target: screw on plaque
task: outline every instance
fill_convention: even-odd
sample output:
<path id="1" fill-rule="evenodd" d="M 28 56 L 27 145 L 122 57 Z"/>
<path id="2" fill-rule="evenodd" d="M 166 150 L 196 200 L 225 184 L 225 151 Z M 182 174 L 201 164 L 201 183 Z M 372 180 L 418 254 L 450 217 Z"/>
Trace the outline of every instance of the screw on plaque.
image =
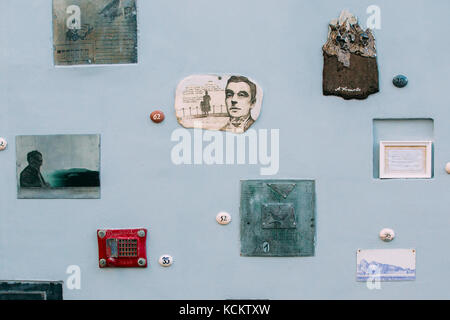
<path id="1" fill-rule="evenodd" d="M 98 231 L 98 235 L 100 238 L 104 238 L 106 235 L 106 231 L 104 230 L 100 230 Z"/>
<path id="2" fill-rule="evenodd" d="M 105 267 L 107 263 L 106 259 L 100 259 L 99 262 L 100 267 Z"/>
<path id="3" fill-rule="evenodd" d="M 393 83 L 397 88 L 401 88 L 405 87 L 408 83 L 408 78 L 406 76 L 402 75 L 398 75 L 393 78 Z"/>
<path id="4" fill-rule="evenodd" d="M 138 261 L 138 265 L 141 266 L 141 267 L 146 265 L 146 259 L 142 258 L 141 257 Z"/>
<path id="5" fill-rule="evenodd" d="M 140 230 L 137 232 L 138 236 L 142 238 L 143 237 L 145 237 L 146 233 L 145 234 L 145 230 Z"/>

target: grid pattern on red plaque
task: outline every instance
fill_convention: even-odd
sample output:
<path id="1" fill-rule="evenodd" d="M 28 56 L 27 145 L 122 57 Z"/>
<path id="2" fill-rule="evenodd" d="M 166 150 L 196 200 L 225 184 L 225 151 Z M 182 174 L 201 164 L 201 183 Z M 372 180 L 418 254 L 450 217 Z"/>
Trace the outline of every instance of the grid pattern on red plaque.
<path id="1" fill-rule="evenodd" d="M 138 256 L 137 251 L 137 246 L 138 240 L 136 239 L 119 239 L 118 242 L 118 253 L 119 257 L 136 257 Z"/>

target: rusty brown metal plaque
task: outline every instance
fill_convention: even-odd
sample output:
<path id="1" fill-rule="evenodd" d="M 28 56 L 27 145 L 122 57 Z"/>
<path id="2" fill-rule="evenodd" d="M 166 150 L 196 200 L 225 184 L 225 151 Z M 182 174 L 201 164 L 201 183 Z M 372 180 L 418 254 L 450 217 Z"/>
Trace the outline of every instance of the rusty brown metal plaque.
<path id="1" fill-rule="evenodd" d="M 323 73 L 323 95 L 330 95 L 339 96 L 345 99 L 365 99 L 370 95 L 379 92 L 378 68 L 377 63 L 375 43 L 375 37 L 370 29 L 363 30 L 359 25 L 356 17 L 344 9 L 338 19 L 334 19 L 330 22 L 327 42 L 323 47 L 324 64 Z"/>

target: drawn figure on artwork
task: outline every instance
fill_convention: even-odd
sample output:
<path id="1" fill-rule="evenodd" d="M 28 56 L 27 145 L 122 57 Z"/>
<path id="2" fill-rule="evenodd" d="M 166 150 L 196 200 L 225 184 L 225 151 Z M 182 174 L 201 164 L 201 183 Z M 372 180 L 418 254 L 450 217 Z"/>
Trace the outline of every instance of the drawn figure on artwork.
<path id="1" fill-rule="evenodd" d="M 244 132 L 255 122 L 251 116 L 251 110 L 254 106 L 256 102 L 257 86 L 247 78 L 242 76 L 231 76 L 227 83 L 225 90 L 225 102 L 228 114 L 230 118 L 228 122 L 221 130 L 236 133 L 240 133 Z"/>
<path id="2" fill-rule="evenodd" d="M 102 15 L 111 19 L 112 20 L 122 16 L 129 17 L 132 15 L 134 6 L 135 6 L 134 1 L 130 0 L 111 0 L 99 13 L 99 15 Z"/>
<path id="3" fill-rule="evenodd" d="M 203 99 L 200 104 L 201 112 L 202 110 L 203 115 L 208 116 L 210 111 L 211 111 L 211 107 L 210 103 L 211 99 L 210 95 L 209 95 L 207 90 L 205 90 L 205 94 L 203 97 Z"/>
<path id="4" fill-rule="evenodd" d="M 109 17 L 114 19 L 116 17 L 120 16 L 120 10 L 121 0 L 113 0 L 107 4 L 99 13 L 99 14 L 104 16 L 105 17 Z"/>
<path id="5" fill-rule="evenodd" d="M 84 24 L 81 28 L 80 30 L 74 29 L 68 29 L 66 33 L 66 39 L 67 41 L 71 41 L 86 40 L 89 34 L 93 33 L 94 28 L 88 24 Z"/>
<path id="6" fill-rule="evenodd" d="M 21 172 L 20 177 L 20 186 L 26 188 L 49 188 L 50 184 L 45 181 L 40 171 L 40 169 L 43 163 L 43 156 L 39 151 L 35 150 L 28 153 L 27 156 L 27 160 L 29 165 Z"/>

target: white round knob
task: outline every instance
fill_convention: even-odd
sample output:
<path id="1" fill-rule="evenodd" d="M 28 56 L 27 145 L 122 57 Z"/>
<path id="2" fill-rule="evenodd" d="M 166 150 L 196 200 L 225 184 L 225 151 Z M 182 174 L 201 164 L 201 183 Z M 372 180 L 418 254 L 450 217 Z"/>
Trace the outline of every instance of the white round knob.
<path id="1" fill-rule="evenodd" d="M 381 240 L 386 241 L 384 242 L 389 242 L 393 240 L 395 238 L 395 234 L 394 230 L 387 228 L 381 230 L 379 235 Z"/>
<path id="2" fill-rule="evenodd" d="M 450 162 L 447 163 L 445 168 L 447 173 L 450 174 Z"/>
<path id="3" fill-rule="evenodd" d="M 6 149 L 7 145 L 7 141 L 3 138 L 0 138 L 0 151 L 1 151 L 5 149 Z"/>
<path id="4" fill-rule="evenodd" d="M 221 213 L 217 214 L 216 219 L 217 222 L 222 225 L 226 225 L 230 223 L 231 221 L 231 215 L 229 213 L 225 212 L 219 212 Z"/>
<path id="5" fill-rule="evenodd" d="M 159 264 L 164 267 L 168 267 L 172 265 L 173 263 L 173 257 L 169 255 L 162 255 L 159 259 Z"/>

